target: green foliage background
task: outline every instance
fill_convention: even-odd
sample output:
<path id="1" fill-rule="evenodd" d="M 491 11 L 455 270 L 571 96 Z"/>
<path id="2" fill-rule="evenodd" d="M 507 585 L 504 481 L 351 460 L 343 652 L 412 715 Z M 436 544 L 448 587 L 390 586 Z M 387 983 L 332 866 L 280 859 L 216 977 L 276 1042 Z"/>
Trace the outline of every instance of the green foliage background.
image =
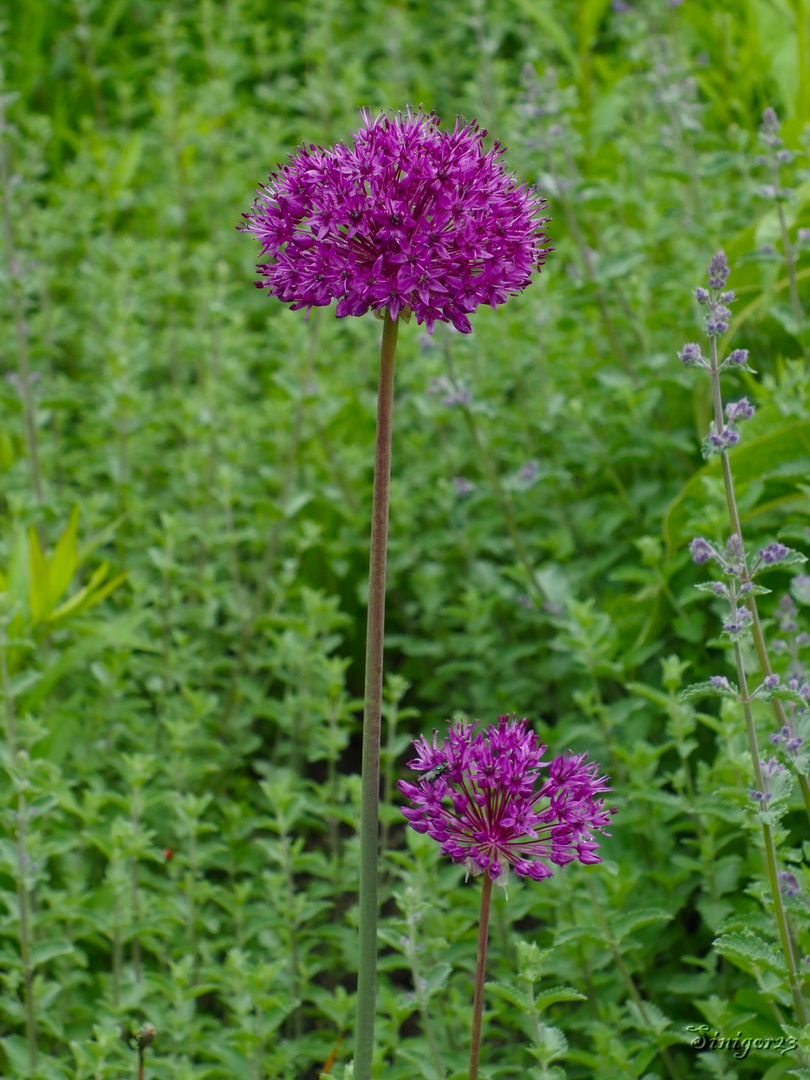
<path id="1" fill-rule="evenodd" d="M 790 530 L 807 552 L 810 458 L 804 328 L 791 309 L 776 209 L 759 195 L 756 133 L 763 107 L 777 108 L 787 145 L 799 153 L 810 107 L 806 0 L 639 1 L 622 13 L 603 0 L 280 1 L 271 8 L 254 0 L 6 0 L 2 5 L 6 241 L 0 391 L 0 559 L 7 683 L 0 883 L 2 1075 L 93 1080 L 137 1075 L 119 1027 L 155 1024 L 145 1075 L 157 1078 L 316 1078 L 327 1062 L 340 1077 L 351 1054 L 360 705 L 379 323 L 315 311 L 307 322 L 252 287 L 256 250 L 234 230 L 258 183 L 297 143 L 344 140 L 358 124 L 357 109 L 425 104 L 446 119 L 475 116 L 506 146 L 509 165 L 548 195 L 555 252 L 533 287 L 497 312 L 479 311 L 472 336 L 403 327 L 397 363 L 387 638 L 387 709 L 379 1076 L 464 1076 L 477 924 L 477 887 L 410 831 L 392 806 L 411 738 L 460 712 L 492 722 L 500 711 L 527 715 L 553 750 L 588 750 L 612 775 L 619 812 L 600 867 L 571 866 L 543 885 L 514 883 L 495 905 L 482 1070 L 485 1077 L 785 1077 L 798 1059 L 772 1050 L 696 1052 L 687 1024 L 764 1038 L 781 1036 L 768 915 L 747 794 L 751 781 L 741 719 L 731 707 L 703 713 L 677 700 L 681 683 L 731 673 L 686 546 L 694 534 L 725 538 L 720 472 L 699 458 L 710 415 L 708 387 L 677 363 L 676 352 L 702 332 L 693 291 L 715 249 L 725 247 L 739 299 L 724 347 L 748 347 L 757 376 L 735 375 L 729 388 L 759 407 L 733 457 L 751 547 Z M 795 192 L 786 209 L 791 240 L 810 225 L 810 176 L 803 156 L 784 170 Z M 803 884 L 801 799 L 790 796 L 782 854 Z M 434 379 L 470 389 L 470 407 L 446 405 Z M 810 953 L 802 896 L 791 901 L 800 954 Z M 774 571 L 766 614 L 790 582 Z M 810 259 L 800 246 L 797 276 L 805 299 Z M 711 944 L 720 932 L 740 938 L 720 956 Z M 773 717 L 757 712 L 764 745 Z"/>

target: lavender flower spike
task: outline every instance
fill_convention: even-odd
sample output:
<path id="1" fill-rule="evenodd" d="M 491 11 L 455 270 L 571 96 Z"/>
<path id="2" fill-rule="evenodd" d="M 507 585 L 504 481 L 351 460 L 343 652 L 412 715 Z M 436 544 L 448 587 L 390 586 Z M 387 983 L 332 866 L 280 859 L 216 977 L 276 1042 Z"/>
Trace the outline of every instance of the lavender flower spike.
<path id="1" fill-rule="evenodd" d="M 387 309 L 392 320 L 411 310 L 431 333 L 436 320 L 450 322 L 463 333 L 472 331 L 467 315 L 486 302 L 494 308 L 530 284 L 532 270 L 540 268 L 551 248 L 545 247 L 546 203 L 534 189 L 518 183 L 501 162 L 499 143 L 484 151 L 485 130 L 457 119 L 453 130 L 441 130 L 438 116 L 411 109 L 374 117 L 369 109 L 362 110 L 364 124 L 349 146 L 339 143 L 328 149 L 301 146 L 258 191 L 258 196 L 241 229 L 258 237 L 266 260 L 257 266 L 263 278 L 255 284 L 297 309 L 336 303 L 337 317 Z"/>
<path id="2" fill-rule="evenodd" d="M 478 732 L 467 720 L 452 724 L 447 740 L 439 744 L 435 732 L 431 743 L 424 736 L 414 743 L 418 755 L 408 765 L 429 775 L 415 783 L 399 781 L 400 789 L 413 805 L 402 810 L 416 832 L 426 833 L 441 844 L 442 853 L 467 866 L 473 874 L 486 872 L 494 882 L 505 884 L 510 864 L 518 876 L 541 880 L 553 874 L 547 862 L 561 866 L 576 859 L 584 863 L 600 862 L 593 832 L 604 832 L 615 809 L 605 807 L 598 795 L 610 790 L 596 763 L 585 764 L 586 755 L 565 754 L 548 761 L 541 760 L 546 749 L 527 726 L 527 721 L 500 716 L 497 724 Z M 540 770 L 548 768 L 545 780 Z"/>

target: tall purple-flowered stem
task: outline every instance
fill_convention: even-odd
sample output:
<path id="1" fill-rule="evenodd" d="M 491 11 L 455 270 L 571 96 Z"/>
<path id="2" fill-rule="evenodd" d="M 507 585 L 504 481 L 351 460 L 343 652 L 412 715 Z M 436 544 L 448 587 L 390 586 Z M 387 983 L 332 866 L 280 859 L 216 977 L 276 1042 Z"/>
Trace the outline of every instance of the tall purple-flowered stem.
<path id="1" fill-rule="evenodd" d="M 470 1052 L 469 1080 L 477 1080 L 480 1054 L 481 1028 L 482 1021 L 488 932 L 493 881 L 489 873 L 483 875 L 476 970 Z"/>
<path id="2" fill-rule="evenodd" d="M 766 868 L 769 880 L 776 919 L 798 1021 L 804 1026 L 808 1019 L 785 909 L 779 884 L 775 842 L 772 827 L 763 820 L 762 827 Z M 734 641 L 734 651 L 740 696 L 742 700 L 748 742 L 753 762 L 757 791 L 766 791 L 747 683 L 744 662 L 739 640 Z M 716 336 L 712 335 L 710 339 L 709 371 L 711 375 L 713 407 L 717 430 L 722 431 L 725 425 L 724 421 Z M 728 452 L 724 450 L 720 454 L 727 505 L 732 532 L 738 536 L 742 548 L 742 534 Z M 752 616 L 754 639 L 763 677 L 772 673 L 754 595 L 750 593 L 745 599 Z M 775 711 L 783 726 L 785 721 L 781 702 L 773 700 Z M 807 777 L 800 777 L 806 802 L 808 802 Z M 742 581 L 749 580 L 747 566 Z M 737 602 L 732 595 L 732 604 Z"/>
<path id="3" fill-rule="evenodd" d="M 385 309 L 380 363 L 371 530 L 362 761 L 360 836 L 358 989 L 354 1068 L 354 1080 L 371 1080 L 376 1000 L 380 755 L 385 601 L 394 375 L 398 320 L 393 320 Z"/>

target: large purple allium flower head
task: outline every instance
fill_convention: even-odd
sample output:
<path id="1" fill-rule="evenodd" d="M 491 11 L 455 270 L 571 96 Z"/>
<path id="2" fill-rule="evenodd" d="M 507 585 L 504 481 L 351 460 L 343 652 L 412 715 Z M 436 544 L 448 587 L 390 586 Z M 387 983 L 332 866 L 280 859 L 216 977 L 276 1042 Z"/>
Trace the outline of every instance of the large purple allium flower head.
<path id="1" fill-rule="evenodd" d="M 486 131 L 457 119 L 454 130 L 442 130 L 436 114 L 409 110 L 373 116 L 370 110 L 362 110 L 364 124 L 350 146 L 339 143 L 327 149 L 311 145 L 298 148 L 258 191 L 258 196 L 241 229 L 257 236 L 262 245 L 261 280 L 255 283 L 295 309 L 327 305 L 337 299 L 337 317 L 387 309 L 392 319 L 410 312 L 432 332 L 435 320 L 450 322 L 463 333 L 472 330 L 467 316 L 484 302 L 495 307 L 530 284 L 531 270 L 538 269 L 547 257 L 545 200 L 505 170 L 498 142 L 487 152 L 482 145 Z"/>
<path id="2" fill-rule="evenodd" d="M 561 866 L 576 859 L 584 863 L 600 862 L 594 832 L 604 832 L 615 809 L 606 807 L 598 795 L 610 790 L 596 763 L 586 763 L 586 755 L 566 754 L 542 761 L 546 749 L 527 726 L 528 721 L 500 716 L 497 724 L 481 731 L 465 720 L 452 723 L 446 741 L 439 743 L 436 731 L 431 742 L 423 736 L 414 743 L 417 755 L 408 766 L 426 775 L 415 782 L 399 781 L 399 788 L 412 805 L 402 809 L 412 827 L 441 843 L 441 851 L 476 875 L 486 871 L 495 882 L 505 883 L 510 864 L 518 876 L 541 880 L 552 875 L 548 862 Z"/>

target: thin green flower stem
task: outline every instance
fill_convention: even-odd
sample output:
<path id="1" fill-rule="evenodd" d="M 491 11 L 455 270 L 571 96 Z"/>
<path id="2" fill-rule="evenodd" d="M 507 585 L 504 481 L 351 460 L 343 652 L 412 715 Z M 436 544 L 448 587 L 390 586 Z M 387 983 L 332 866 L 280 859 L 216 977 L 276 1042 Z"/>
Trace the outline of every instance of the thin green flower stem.
<path id="1" fill-rule="evenodd" d="M 795 957 L 777 875 L 776 847 L 772 827 L 763 820 L 762 827 L 767 869 L 778 930 L 789 975 L 789 983 L 799 1022 L 805 1026 L 808 1021 L 806 1007 L 801 992 Z M 757 790 L 764 792 L 765 788 L 757 739 L 749 697 L 744 663 L 739 642 L 735 642 L 734 648 L 740 694 L 742 699 L 748 741 L 753 763 Z M 732 530 L 738 537 L 742 548 L 742 534 L 728 452 L 722 451 L 721 460 L 727 504 Z M 715 420 L 718 432 L 724 428 L 716 336 L 710 339 L 710 369 Z M 745 599 L 759 633 L 754 635 L 762 673 L 770 673 L 770 666 L 754 597 L 752 593 Z M 743 582 L 750 581 L 745 554 L 743 547 Z M 773 702 L 778 705 L 777 718 L 781 715 L 784 723 L 784 713 L 779 702 Z M 732 591 L 732 611 L 736 606 L 736 599 Z"/>
<path id="2" fill-rule="evenodd" d="M 40 506 L 43 502 L 43 496 L 36 427 L 36 412 L 32 389 L 28 343 L 28 329 L 25 321 L 22 295 L 20 288 L 10 195 L 10 168 L 6 135 L 5 102 L 0 99 L 0 183 L 2 187 L 2 211 L 5 255 L 17 347 L 17 372 L 23 407 L 25 440 L 35 497 Z"/>
<path id="3" fill-rule="evenodd" d="M 548 603 L 548 596 L 536 575 L 535 569 L 518 529 L 510 497 L 501 482 L 492 459 L 480 435 L 474 415 L 468 406 L 462 404 L 461 409 L 478 454 L 479 459 L 499 503 L 515 552 L 527 575 L 529 583 L 536 593 L 542 605 Z M 444 348 L 449 377 L 454 389 L 459 390 L 459 385 L 456 379 L 449 346 L 445 340 Z"/>
<path id="4" fill-rule="evenodd" d="M 793 944 L 778 882 L 776 847 L 771 827 L 763 820 L 762 827 L 766 859 L 766 867 L 773 899 L 776 919 L 783 952 L 789 974 L 789 982 L 798 1020 L 804 1026 L 808 1021 L 805 1004 L 801 991 L 801 980 L 799 976 Z M 755 766 L 755 776 L 758 791 L 765 792 L 765 787 L 757 747 L 756 735 L 746 680 L 744 663 L 739 642 L 735 642 L 734 650 L 747 734 Z"/>
<path id="5" fill-rule="evenodd" d="M 483 1007 L 488 932 L 492 890 L 492 879 L 486 872 L 483 877 L 478 943 L 471 1036 L 469 1080 L 477 1080 L 478 1075 Z"/>
<path id="6" fill-rule="evenodd" d="M 27 802 L 24 793 L 21 789 L 18 796 L 17 815 L 17 847 L 16 856 L 20 954 L 23 968 L 26 1033 L 31 1070 L 36 1069 L 38 1056 L 37 1033 L 33 990 L 34 972 L 31 955 L 30 916 L 30 895 L 25 877 L 26 861 L 26 840 L 25 829 L 27 817 Z M 0 680 L 3 694 L 8 750 L 12 759 L 16 759 L 17 749 L 14 699 L 9 677 L 6 653 L 6 632 L 3 626 L 0 644 Z"/>
<path id="7" fill-rule="evenodd" d="M 757 606 L 755 594 L 751 593 L 745 599 L 745 603 L 752 616 L 752 631 L 760 669 L 763 678 L 770 676 L 773 672 Z M 742 533 L 728 451 L 723 450 L 720 454 L 727 505 L 732 531 L 738 535 L 742 544 Z M 710 372 L 712 384 L 712 396 L 715 421 L 718 431 L 723 429 L 722 397 L 720 383 L 720 372 L 718 364 L 716 337 L 710 337 Z M 806 774 L 798 773 L 799 782 L 808 816 L 810 820 L 810 782 Z M 773 697 L 771 703 L 777 724 L 780 729 L 787 725 L 787 719 L 782 702 Z M 746 557 L 743 551 L 744 568 L 743 581 L 747 582 L 751 580 L 748 570 Z"/>
<path id="8" fill-rule="evenodd" d="M 367 626 L 361 786 L 359 904 L 359 941 L 357 1019 L 355 1037 L 354 1080 L 371 1080 L 373 1055 L 376 1002 L 379 830 L 380 753 L 386 572 L 390 482 L 394 373 L 398 320 L 392 320 L 386 308 L 381 347 L 370 549 L 368 615 Z"/>
<path id="9" fill-rule="evenodd" d="M 643 1023 L 652 1031 L 654 1026 L 643 999 L 624 960 L 617 942 L 611 930 L 590 876 L 586 873 L 585 882 L 591 901 L 592 908 L 596 914 L 607 943 L 617 967 L 621 973 L 631 997 L 637 1007 Z M 680 1074 L 671 1057 L 666 1046 L 658 1045 L 657 1049 L 672 1080 L 681 1080 Z"/>

